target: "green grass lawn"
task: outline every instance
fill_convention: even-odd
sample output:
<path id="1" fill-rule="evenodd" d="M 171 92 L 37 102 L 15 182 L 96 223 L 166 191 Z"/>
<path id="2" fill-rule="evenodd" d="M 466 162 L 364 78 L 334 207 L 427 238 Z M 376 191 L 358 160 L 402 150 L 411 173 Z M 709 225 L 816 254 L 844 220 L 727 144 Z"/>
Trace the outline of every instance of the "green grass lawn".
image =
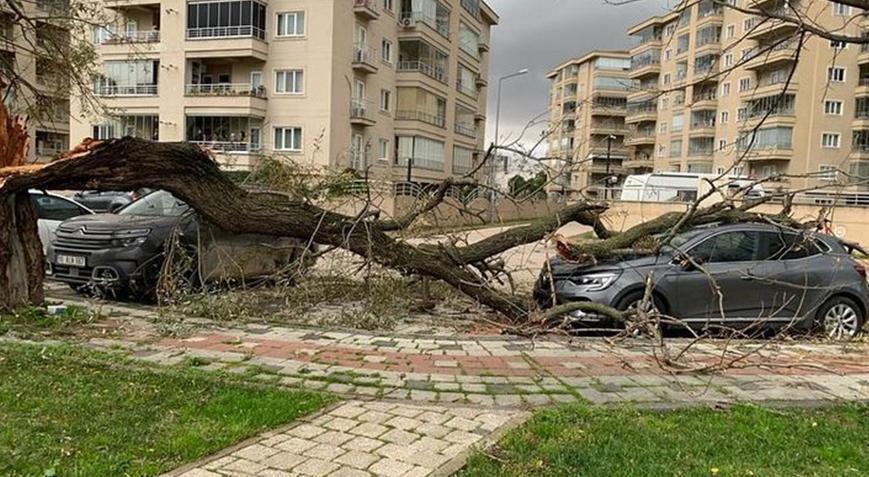
<path id="1" fill-rule="evenodd" d="M 276 427 L 322 407 L 329 399 L 323 395 L 250 385 L 232 378 L 210 375 L 194 369 L 160 368 L 133 364 L 119 357 L 65 346 L 0 345 L 0 476 L 128 476 L 155 475 L 212 453 L 264 430 Z"/>
<path id="2" fill-rule="evenodd" d="M 664 412 L 595 408 L 578 405 L 540 411 L 524 426 L 509 433 L 489 455 L 479 454 L 473 457 L 461 476 L 569 476 L 573 477 L 610 476 L 712 476 L 727 477 L 864 476 L 869 474 L 869 406 L 864 404 L 815 410 L 768 410 L 751 406 L 739 406 L 726 411 L 704 409 Z"/>

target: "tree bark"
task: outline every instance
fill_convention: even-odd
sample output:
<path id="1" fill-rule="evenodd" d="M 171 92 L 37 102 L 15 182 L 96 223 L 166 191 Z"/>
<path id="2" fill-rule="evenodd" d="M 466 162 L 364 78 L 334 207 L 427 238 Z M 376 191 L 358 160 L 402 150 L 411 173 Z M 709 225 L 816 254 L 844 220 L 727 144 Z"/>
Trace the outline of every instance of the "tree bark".
<path id="1" fill-rule="evenodd" d="M 37 227 L 36 216 L 28 192 L 24 190 L 13 194 L 0 194 L 0 295 L 0 310 L 9 310 L 23 306 L 42 303 L 44 298 L 43 291 L 44 258 Z"/>
<path id="2" fill-rule="evenodd" d="M 346 249 L 394 270 L 442 280 L 477 301 L 513 319 L 526 318 L 532 306 L 530 297 L 520 298 L 491 288 L 478 270 L 469 264 L 471 260 L 482 260 L 519 245 L 538 241 L 565 223 L 576 221 L 593 226 L 599 222 L 597 212 L 604 210 L 600 205 L 576 204 L 568 207 L 554 216 L 540 219 L 528 226 L 501 234 L 480 244 L 443 250 L 436 247 L 415 247 L 386 233 L 395 228 L 396 222 L 352 217 L 325 210 L 313 204 L 272 193 L 252 193 L 239 188 L 221 173 L 216 163 L 197 146 L 185 143 L 160 143 L 131 138 L 87 143 L 72 151 L 64 158 L 47 165 L 0 169 L 0 201 L 31 188 L 125 190 L 147 187 L 167 190 L 190 205 L 203 217 L 230 232 L 267 234 L 291 237 Z M 8 306 L 22 299 L 10 300 L 0 297 L 0 303 Z M 25 285 L 22 279 L 9 284 L 19 289 Z M 19 260 L 20 252 L 12 249 L 11 260 Z M 34 234 L 28 247 L 40 243 Z M 32 302 L 42 298 L 32 293 L 28 296 Z M 403 227 L 413 220 L 402 220 Z M 41 271 L 37 278 L 41 286 Z"/>

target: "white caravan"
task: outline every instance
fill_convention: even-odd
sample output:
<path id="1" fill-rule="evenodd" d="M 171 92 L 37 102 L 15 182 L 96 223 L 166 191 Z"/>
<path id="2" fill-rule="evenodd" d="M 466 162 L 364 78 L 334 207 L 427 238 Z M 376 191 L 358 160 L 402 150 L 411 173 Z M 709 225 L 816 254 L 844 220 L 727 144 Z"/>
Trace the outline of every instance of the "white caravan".
<path id="1" fill-rule="evenodd" d="M 752 180 L 743 176 L 731 176 L 719 179 L 720 174 L 701 173 L 659 172 L 639 175 L 631 175 L 627 177 L 622 185 L 620 199 L 625 201 L 662 202 L 686 202 L 696 200 L 701 189 L 706 190 L 710 181 L 715 181 L 718 188 L 725 187 L 739 189 L 751 186 Z M 762 185 L 754 185 L 746 195 L 750 197 L 764 196 Z"/>

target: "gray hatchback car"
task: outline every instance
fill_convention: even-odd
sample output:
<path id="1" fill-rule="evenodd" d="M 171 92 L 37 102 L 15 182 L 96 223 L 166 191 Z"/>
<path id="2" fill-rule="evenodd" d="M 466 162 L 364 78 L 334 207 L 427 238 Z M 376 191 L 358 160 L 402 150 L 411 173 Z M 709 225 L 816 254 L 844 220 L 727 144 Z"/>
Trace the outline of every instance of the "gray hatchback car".
<path id="1" fill-rule="evenodd" d="M 689 230 L 678 235 L 656 255 L 627 258 L 621 261 L 602 262 L 593 266 L 580 266 L 555 257 L 541 273 L 535 287 L 535 297 L 542 307 L 573 301 L 585 301 L 605 304 L 623 310 L 638 306 L 644 295 L 646 277 L 650 276 L 653 284 L 653 306 L 662 313 L 676 318 L 693 328 L 721 325 L 738 328 L 759 323 L 772 328 L 788 326 L 802 329 L 821 330 L 832 339 L 849 339 L 861 331 L 869 305 L 869 290 L 864 266 L 853 259 L 838 240 L 829 236 L 781 228 L 771 224 L 716 224 Z M 603 317 L 575 311 L 572 316 L 579 325 L 612 326 Z"/>

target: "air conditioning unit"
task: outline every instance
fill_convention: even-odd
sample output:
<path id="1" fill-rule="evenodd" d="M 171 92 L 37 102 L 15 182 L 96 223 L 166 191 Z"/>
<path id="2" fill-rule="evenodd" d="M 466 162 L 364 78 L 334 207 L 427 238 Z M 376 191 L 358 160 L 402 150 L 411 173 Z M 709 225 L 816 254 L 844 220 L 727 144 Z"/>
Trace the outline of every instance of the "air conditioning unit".
<path id="1" fill-rule="evenodd" d="M 416 20 L 412 18 L 405 18 L 400 21 L 401 25 L 405 28 L 414 28 L 416 25 Z"/>

